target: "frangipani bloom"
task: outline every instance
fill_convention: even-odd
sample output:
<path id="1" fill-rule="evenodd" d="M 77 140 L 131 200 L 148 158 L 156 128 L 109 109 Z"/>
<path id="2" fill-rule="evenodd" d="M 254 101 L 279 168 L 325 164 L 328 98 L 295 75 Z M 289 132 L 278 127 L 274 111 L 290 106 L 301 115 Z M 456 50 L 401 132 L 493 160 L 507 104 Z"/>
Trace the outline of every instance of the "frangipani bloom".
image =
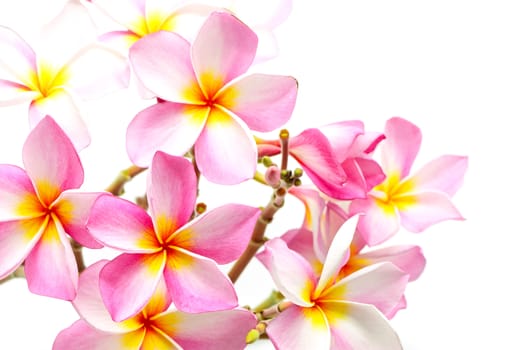
<path id="1" fill-rule="evenodd" d="M 325 260 L 335 235 L 348 218 L 347 213 L 340 207 L 332 201 L 324 201 L 318 191 L 302 187 L 291 188 L 289 192 L 301 200 L 305 207 L 306 213 L 303 228 L 291 230 L 280 237 L 287 243 L 289 248 L 302 255 L 312 266 L 316 275 L 320 275 Z M 364 251 L 365 243 L 360 234 L 356 231 L 350 245 L 350 253 L 348 259 L 339 272 L 338 279 L 343 278 L 367 266 L 382 262 L 389 262 L 393 264 L 409 276 L 409 281 L 414 281 L 420 276 L 425 267 L 425 258 L 420 247 L 415 245 L 398 245 Z M 388 310 L 384 315 L 388 318 L 392 318 L 397 311 L 405 307 L 405 300 L 402 296 L 402 303 L 392 310 Z"/>
<path id="2" fill-rule="evenodd" d="M 73 56 L 60 62 L 47 59 L 45 55 L 37 55 L 31 47 L 17 33 L 6 27 L 0 26 L 0 94 L 0 107 L 22 103 L 29 103 L 29 118 L 30 126 L 34 127 L 46 114 L 52 116 L 71 139 L 77 149 L 83 148 L 89 144 L 90 138 L 76 100 L 80 98 L 94 98 L 127 84 L 129 74 L 123 63 L 123 57 L 110 50 L 99 45 L 93 45 L 82 48 Z"/>
<path id="3" fill-rule="evenodd" d="M 346 200 L 364 198 L 369 190 L 384 179 L 384 175 L 379 166 L 374 160 L 368 158 L 368 154 L 372 152 L 383 138 L 381 134 L 364 132 L 363 123 L 359 121 L 344 121 L 337 123 L 326 125 L 317 129 L 308 129 L 296 136 L 290 138 L 288 150 L 290 155 L 297 161 L 317 188 L 327 195 L 335 199 Z M 281 150 L 280 142 L 276 140 L 264 140 L 256 137 L 259 152 L 259 156 L 273 156 L 279 154 Z"/>
<path id="4" fill-rule="evenodd" d="M 277 238 L 268 241 L 263 252 L 258 255 L 259 260 L 267 267 L 278 289 L 293 304 L 269 322 L 267 333 L 277 349 L 298 350 L 310 349 L 355 350 L 396 350 L 401 348 L 398 337 L 385 318 L 380 312 L 387 312 L 400 302 L 406 285 L 408 276 L 390 263 L 381 263 L 364 268 L 336 282 L 336 278 L 343 264 L 348 258 L 348 250 L 357 221 L 355 217 L 344 224 L 334 238 L 318 279 L 309 263 L 299 254 L 288 248 L 285 242 Z"/>
<path id="5" fill-rule="evenodd" d="M 99 280 L 100 272 L 108 261 L 102 260 L 88 267 L 81 275 L 79 281 L 79 293 L 72 303 L 82 318 L 58 334 L 53 346 L 53 350 L 106 350 L 110 349 L 137 350 L 173 350 L 190 349 L 195 350 L 218 349 L 244 349 L 246 344 L 246 334 L 256 326 L 256 319 L 252 313 L 244 309 L 191 314 L 170 310 L 171 299 L 164 281 L 160 282 L 147 305 L 137 315 L 118 323 L 113 321 L 105 307 L 100 295 Z"/>
<path id="6" fill-rule="evenodd" d="M 384 182 L 374 187 L 369 193 L 367 199 L 351 201 L 350 214 L 363 213 L 359 221 L 358 229 L 367 245 L 375 245 L 383 242 L 392 236 L 398 231 L 400 224 L 406 229 L 412 232 L 421 232 L 433 224 L 450 219 L 459 220 L 464 219 L 452 203 L 450 198 L 454 195 L 462 184 L 464 175 L 467 168 L 467 156 L 444 155 L 428 163 L 413 175 L 409 175 L 411 167 L 418 152 L 421 142 L 421 133 L 418 127 L 403 119 L 395 117 L 387 121 L 385 129 L 386 139 L 382 145 L 381 163 L 386 176 Z"/>
<path id="7" fill-rule="evenodd" d="M 166 102 L 154 105 L 140 112 L 130 124 L 127 133 L 127 151 L 132 161 L 139 166 L 147 166 L 156 150 L 161 150 L 170 154 L 182 155 L 194 146 L 194 153 L 198 168 L 208 180 L 223 184 L 234 184 L 253 177 L 256 169 L 257 152 L 255 142 L 250 135 L 249 129 L 265 132 L 278 128 L 290 118 L 296 100 L 297 88 L 296 80 L 291 77 L 257 74 L 240 77 L 249 67 L 254 59 L 257 42 L 255 34 L 244 24 L 232 15 L 225 13 L 213 13 L 205 22 L 192 46 L 179 35 L 168 32 L 158 32 L 150 35 L 137 42 L 131 49 L 130 58 L 133 68 L 142 84 Z"/>
<path id="8" fill-rule="evenodd" d="M 192 312 L 215 311 L 237 307 L 237 298 L 231 282 L 218 268 L 217 263 L 224 264 L 237 259 L 246 246 L 255 223 L 260 213 L 259 209 L 242 205 L 228 204 L 210 211 L 189 222 L 194 210 L 197 188 L 196 175 L 192 165 L 187 159 L 158 152 L 154 157 L 147 187 L 147 197 L 152 216 L 133 203 L 110 195 L 100 197 L 94 204 L 88 223 L 88 228 L 92 235 L 106 245 L 124 252 L 105 266 L 102 270 L 100 283 L 102 298 L 114 320 L 121 321 L 136 314 L 145 307 L 160 282 L 164 280 L 175 305 L 179 311 Z"/>
<path id="9" fill-rule="evenodd" d="M 25 170 L 13 165 L 0 165 L 0 279 L 6 277 L 25 261 L 24 267 L 29 289 L 33 293 L 72 301 L 76 294 L 78 271 L 76 261 L 67 234 L 83 245 L 92 248 L 103 247 L 89 235 L 85 227 L 90 208 L 98 193 L 81 193 L 69 190 L 79 188 L 83 181 L 84 172 L 78 156 L 70 140 L 55 122 L 49 117 L 45 117 L 30 133 L 23 147 L 23 161 Z"/>

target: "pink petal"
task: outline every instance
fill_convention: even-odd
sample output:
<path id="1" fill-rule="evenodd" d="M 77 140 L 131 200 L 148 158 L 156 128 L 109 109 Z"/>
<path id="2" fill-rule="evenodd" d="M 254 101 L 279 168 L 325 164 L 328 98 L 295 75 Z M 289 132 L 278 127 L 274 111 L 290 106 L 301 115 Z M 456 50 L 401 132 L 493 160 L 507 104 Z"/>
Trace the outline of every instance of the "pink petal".
<path id="1" fill-rule="evenodd" d="M 193 166 L 190 161 L 182 157 L 174 157 L 162 152 L 157 152 L 154 157 L 149 175 L 147 189 L 147 196 L 155 227 L 156 232 L 161 241 L 164 241 L 180 227 L 187 223 L 194 211 L 197 192 L 197 181 L 195 172 Z"/>
<path id="2" fill-rule="evenodd" d="M 144 308 L 154 293 L 161 278 L 167 260 L 165 252 L 157 254 L 122 254 L 104 266 L 101 271 L 100 276 L 100 290 L 103 301 L 111 316 L 114 321 L 119 322 L 134 316 Z"/>
<path id="3" fill-rule="evenodd" d="M 396 174 L 400 180 L 408 175 L 420 147 L 422 138 L 420 129 L 418 127 L 406 120 L 398 117 L 395 117 L 388 120 L 385 127 L 385 134 L 386 138 L 382 145 L 382 166 L 387 174 Z"/>
<path id="4" fill-rule="evenodd" d="M 138 206 L 126 200 L 110 195 L 102 195 L 96 199 L 92 207 L 90 216 L 87 223 L 87 227 L 90 233 L 93 237 L 107 246 L 124 251 L 129 252 L 147 253 L 159 250 L 160 244 L 155 236 L 152 220 L 144 210 Z"/>
<path id="5" fill-rule="evenodd" d="M 29 289 L 32 293 L 67 300 L 72 300 L 75 298 L 78 280 L 78 275 L 77 264 L 69 241 L 66 237 L 63 229 L 58 221 L 50 218 L 49 222 L 40 239 L 26 259 L 25 264 L 25 271 Z"/>
<path id="6" fill-rule="evenodd" d="M 320 234 L 315 239 L 316 250 L 320 253 L 317 254 L 322 257 L 320 261 L 324 261 L 328 253 L 328 251 L 338 231 L 347 220 L 348 216 L 343 209 L 333 202 L 328 202 L 322 216 Z"/>
<path id="7" fill-rule="evenodd" d="M 333 198 L 338 199 L 347 200 L 361 198 L 365 198 L 368 190 L 368 186 L 365 178 L 357 161 L 357 158 L 347 158 L 341 165 L 346 175 L 347 179 L 340 187 L 338 185 L 331 193 Z"/>
<path id="8" fill-rule="evenodd" d="M 323 133 L 330 143 L 332 149 L 338 161 L 342 162 L 347 158 L 351 156 L 350 152 L 358 136 L 364 133 L 364 126 L 362 121 L 349 120 L 347 121 L 343 121 L 330 124 L 319 127 L 319 130 Z"/>
<path id="9" fill-rule="evenodd" d="M 83 320 L 79 320 L 58 334 L 53 345 L 53 350 L 105 350 L 112 349 L 135 350 L 139 349 L 143 340 L 144 334 L 143 328 L 134 332 L 122 334 L 110 333 L 104 332 L 91 327 L 88 323 Z"/>
<path id="10" fill-rule="evenodd" d="M 100 292 L 99 278 L 101 269 L 108 263 L 108 260 L 101 260 L 87 267 L 80 275 L 77 296 L 72 302 L 76 310 L 82 318 L 91 326 L 101 331 L 112 333 L 127 333 L 141 328 L 143 325 L 133 318 L 122 322 L 114 322 L 111 317 L 103 302 Z"/>
<path id="11" fill-rule="evenodd" d="M 290 230 L 283 234 L 280 238 L 287 244 L 288 248 L 298 253 L 306 260 L 311 264 L 312 268 L 316 275 L 320 274 L 322 267 L 321 259 L 320 261 L 314 252 L 313 241 L 313 235 L 311 231 L 302 228 L 300 229 L 296 229 Z M 260 261 L 264 263 L 263 259 Z"/>
<path id="12" fill-rule="evenodd" d="M 23 218 L 40 216 L 44 211 L 26 171 L 14 165 L 1 164 L 0 169 L 0 221 L 10 220 L 17 218 Z"/>
<path id="13" fill-rule="evenodd" d="M 0 59 L 0 72 L 2 79 L 13 80 L 19 82 L 28 87 L 35 88 L 37 83 L 37 75 L 36 77 L 37 66 L 35 53 L 31 47 L 15 32 L 11 29 L 4 26 L 0 26 L 0 52 L 2 52 Z"/>
<path id="14" fill-rule="evenodd" d="M 336 198 L 340 198 L 341 186 L 346 182 L 346 174 L 337 160 L 326 137 L 318 129 L 307 129 L 297 136 L 290 139 L 290 154 L 299 162 L 303 169 L 313 182 L 321 191 L 330 196 Z"/>
<path id="15" fill-rule="evenodd" d="M 80 187 L 83 181 L 84 175 L 83 169 L 78 155 L 70 140 L 53 119 L 49 117 L 45 117 L 31 132 L 26 140 L 23 149 L 23 160 L 25 168 L 35 187 L 42 202 L 48 205 L 57 198 L 60 193 L 66 190 Z"/>
<path id="16" fill-rule="evenodd" d="M 42 218 L 11 221 L 0 222 L 0 255 L 3 259 L 0 259 L 0 280 L 9 275 L 19 267 L 40 238 L 44 229 Z"/>
<path id="17" fill-rule="evenodd" d="M 193 146 L 202 131 L 207 119 L 208 112 L 208 108 L 195 108 L 189 105 L 178 104 L 167 102 L 163 102 L 154 105 L 145 109 L 137 114 L 128 127 L 126 140 L 127 142 L 127 151 L 130 158 L 136 165 L 146 167 L 150 166 L 154 153 L 158 150 L 174 155 L 183 155 Z"/>
<path id="18" fill-rule="evenodd" d="M 87 193 L 77 193 L 68 191 L 62 193 L 54 204 L 53 207 L 53 211 L 58 217 L 66 233 L 67 233 L 77 242 L 84 246 L 92 249 L 101 248 L 104 246 L 93 238 L 86 228 L 87 221 L 93 204 L 97 197 L 103 193 Z"/>
<path id="19" fill-rule="evenodd" d="M 177 343 L 184 349 L 202 350 L 217 349 L 241 350 L 246 348 L 246 336 L 249 331 L 255 327 L 257 322 L 255 316 L 250 312 L 241 308 L 240 310 L 233 310 L 201 313 L 193 314 L 178 312 L 170 312 L 160 316 L 153 321 L 154 325 Z"/>
<path id="20" fill-rule="evenodd" d="M 25 85 L 7 80 L 0 79 L 0 106 L 8 106 L 31 101 L 39 96 L 38 92 L 32 90 Z"/>
<path id="21" fill-rule="evenodd" d="M 430 226 L 439 222 L 447 220 L 462 220 L 464 219 L 446 194 L 437 192 L 425 192 L 398 198 L 398 200 L 406 204 L 397 204 L 401 220 L 401 225 L 411 232 L 422 232 Z"/>
<path id="22" fill-rule="evenodd" d="M 316 278 L 311 266 L 300 254 L 288 248 L 285 242 L 278 238 L 275 238 L 265 243 L 265 250 L 257 254 L 257 257 L 269 271 L 278 289 L 287 299 L 291 300 L 294 304 L 308 307 L 313 305 L 312 298 L 312 293 L 315 288 Z"/>
<path id="23" fill-rule="evenodd" d="M 237 184 L 253 177 L 256 170 L 257 160 L 257 151 L 255 142 L 250 136 L 250 132 L 245 124 L 241 123 L 237 120 L 215 107 L 211 112 L 206 125 L 195 145 L 195 151 L 196 161 L 199 169 L 206 179 L 212 182 L 226 185 Z"/>
<path id="24" fill-rule="evenodd" d="M 385 241 L 394 235 L 399 229 L 400 216 L 393 205 L 371 197 L 365 199 L 353 200 L 350 205 L 350 215 L 361 214 L 358 225 L 358 230 L 367 244 L 371 246 L 379 244 Z"/>
<path id="25" fill-rule="evenodd" d="M 394 308 L 386 313 L 385 315 L 387 319 L 391 320 L 400 310 L 404 310 L 407 306 L 407 302 L 404 294 L 402 297 L 399 302 L 400 303 L 396 304 Z"/>
<path id="26" fill-rule="evenodd" d="M 108 48 L 98 44 L 94 44 L 85 47 L 74 56 L 65 66 L 69 75 L 68 86 L 76 93 L 84 99 L 89 99 L 98 98 L 108 94 L 114 91 L 128 86 L 130 74 L 127 57 L 123 56 Z M 91 69 L 91 67 L 97 67 L 97 69 Z"/>
<path id="27" fill-rule="evenodd" d="M 321 305 L 328 320 L 332 333 L 332 345 L 331 349 L 355 349 L 359 350 L 363 349 L 374 350 L 403 350 L 398 336 L 384 316 L 371 305 L 367 305 L 355 303 L 329 302 L 323 302 Z"/>
<path id="28" fill-rule="evenodd" d="M 192 313 L 210 311 L 215 311 L 231 309 L 238 305 L 236 294 L 233 286 L 229 279 L 223 274 L 215 263 L 210 259 L 190 254 L 181 250 L 172 250 L 168 255 L 167 265 L 164 274 L 167 285 L 175 306 L 179 310 Z"/>
<path id="29" fill-rule="evenodd" d="M 130 49 L 130 62 L 141 83 L 148 89 L 163 99 L 171 102 L 190 103 L 202 103 L 203 96 L 192 67 L 189 53 L 190 51 L 190 45 L 187 41 L 177 34 L 170 32 L 161 31 L 149 35 L 136 42 Z"/>
<path id="30" fill-rule="evenodd" d="M 328 251 L 318 283 L 313 296 L 318 297 L 327 287 L 333 283 L 343 265 L 348 261 L 350 253 L 349 249 L 358 221 L 358 215 L 349 219 L 341 226 L 333 239 Z"/>
<path id="31" fill-rule="evenodd" d="M 327 319 L 319 307 L 307 308 L 303 308 L 292 305 L 272 320 L 266 329 L 268 336 L 277 350 L 302 350 L 311 349 L 330 350 L 331 338 L 331 334 Z"/>
<path id="32" fill-rule="evenodd" d="M 261 211 L 260 209 L 243 205 L 233 204 L 227 204 L 207 212 L 203 215 L 175 234 L 170 241 L 170 244 L 177 246 L 214 260 L 220 264 L 225 264 L 233 261 L 239 257 L 245 249 L 247 245 Z"/>
<path id="33" fill-rule="evenodd" d="M 321 218 L 325 205 L 324 200 L 318 191 L 307 187 L 302 186 L 300 187 L 293 187 L 287 192 L 298 198 L 303 203 L 305 211 L 303 226 L 306 229 L 311 231 L 315 236 L 319 236 Z"/>
<path id="34" fill-rule="evenodd" d="M 215 100 L 218 104 L 230 110 L 246 123 L 250 129 L 262 132 L 268 132 L 276 129 L 283 125 L 290 119 L 296 100 L 298 83 L 293 77 L 259 74 L 252 74 L 237 81 L 221 90 Z"/>
<path id="35" fill-rule="evenodd" d="M 258 137 L 254 136 L 254 138 L 257 144 L 259 158 L 265 156 L 270 156 L 270 157 L 275 155 L 280 154 L 281 150 L 280 142 L 277 140 L 265 140 Z"/>
<path id="36" fill-rule="evenodd" d="M 384 181 L 386 177 L 380 165 L 375 161 L 371 159 L 362 158 L 356 157 L 358 158 L 353 158 L 353 160 L 359 168 L 361 172 L 362 177 L 365 184 L 365 190 L 369 191 L 375 186 L 380 184 Z M 345 171 L 347 170 L 347 167 L 343 164 Z"/>
<path id="37" fill-rule="evenodd" d="M 399 303 L 404 292 L 408 281 L 408 275 L 391 263 L 384 262 L 363 268 L 345 277 L 329 288 L 321 295 L 320 300 L 338 300 L 371 304 L 377 307 L 383 313 L 389 312 Z"/>
<path id="38" fill-rule="evenodd" d="M 368 155 L 373 152 L 376 148 L 378 144 L 386 138 L 384 134 L 376 132 L 371 132 L 367 131 L 360 135 L 355 139 L 351 149 L 350 150 L 349 157 L 363 157 Z"/>
<path id="39" fill-rule="evenodd" d="M 46 97 L 33 101 L 29 108 L 29 119 L 30 125 L 33 129 L 45 116 L 51 116 L 69 138 L 77 150 L 85 148 L 90 142 L 90 137 L 88 131 L 76 102 L 70 93 L 62 89 L 54 89 L 52 93 Z"/>
<path id="40" fill-rule="evenodd" d="M 461 187 L 468 164 L 468 158 L 463 156 L 444 155 L 428 163 L 424 166 L 409 179 L 417 192 L 428 191 L 436 191 L 443 192 L 449 195 L 450 197 L 454 195 L 460 187 Z"/>
<path id="41" fill-rule="evenodd" d="M 365 259 L 373 264 L 379 262 L 390 262 L 404 272 L 409 275 L 409 281 L 416 280 L 424 270 L 426 261 L 422 251 L 421 247 L 413 245 L 401 245 L 397 246 L 393 246 L 374 250 L 365 253 L 361 253 L 358 257 L 360 259 Z"/>
<path id="42" fill-rule="evenodd" d="M 254 59 L 257 47 L 257 37 L 248 26 L 229 13 L 216 12 L 211 14 L 203 25 L 192 46 L 191 51 L 192 63 L 197 76 L 205 96 L 210 99 L 217 93 L 219 89 L 233 79 L 246 72 Z"/>

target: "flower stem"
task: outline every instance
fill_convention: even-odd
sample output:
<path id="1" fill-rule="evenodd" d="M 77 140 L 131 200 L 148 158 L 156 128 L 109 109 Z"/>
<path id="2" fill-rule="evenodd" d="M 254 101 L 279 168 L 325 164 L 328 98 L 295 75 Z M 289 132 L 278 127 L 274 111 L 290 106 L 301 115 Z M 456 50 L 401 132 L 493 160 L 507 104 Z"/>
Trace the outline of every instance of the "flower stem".
<path id="1" fill-rule="evenodd" d="M 70 243 L 72 248 L 77 265 L 78 272 L 81 273 L 86 267 L 84 260 L 83 254 L 82 250 L 83 246 L 74 240 L 72 239 Z"/>
<path id="2" fill-rule="evenodd" d="M 285 196 L 287 193 L 288 184 L 281 180 L 281 183 L 278 188 L 274 190 L 274 193 L 267 206 L 262 211 L 255 225 L 250 241 L 245 250 L 233 266 L 229 272 L 228 275 L 232 282 L 235 282 L 254 256 L 258 250 L 265 242 L 264 236 L 267 226 L 272 220 L 275 214 L 283 205 Z"/>
<path id="3" fill-rule="evenodd" d="M 258 305 L 251 310 L 255 313 L 258 313 L 278 303 L 284 299 L 284 297 L 279 291 L 275 290 L 273 290 L 268 297 L 264 300 Z"/>
<path id="4" fill-rule="evenodd" d="M 281 163 L 281 170 L 286 170 L 288 165 L 289 149 L 289 134 L 288 130 L 284 129 L 282 131 L 281 129 L 279 136 L 281 144 L 281 156 L 282 154 Z"/>
<path id="5" fill-rule="evenodd" d="M 133 165 L 128 168 L 121 171 L 116 178 L 106 189 L 106 191 L 118 196 L 122 195 L 124 192 L 124 185 L 138 175 L 148 168 L 143 168 Z"/>

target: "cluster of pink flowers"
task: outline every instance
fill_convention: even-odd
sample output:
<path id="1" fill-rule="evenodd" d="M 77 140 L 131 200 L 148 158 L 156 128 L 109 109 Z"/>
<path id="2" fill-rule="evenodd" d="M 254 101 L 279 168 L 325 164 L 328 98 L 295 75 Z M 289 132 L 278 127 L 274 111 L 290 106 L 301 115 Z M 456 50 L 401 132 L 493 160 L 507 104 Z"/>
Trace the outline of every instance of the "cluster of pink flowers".
<path id="1" fill-rule="evenodd" d="M 100 0 L 68 1 L 60 17 L 82 14 L 114 24 L 115 28 L 100 28 L 101 34 L 64 62 L 46 60 L 46 52 L 37 54 L 23 38 L 9 28 L 0 26 L 0 106 L 29 103 L 30 132 L 22 150 L 23 166 L 0 164 L 0 281 L 23 269 L 30 292 L 71 302 L 81 318 L 58 334 L 52 349 L 240 349 L 266 335 L 275 348 L 285 350 L 323 349 L 384 350 L 401 349 L 400 340 L 388 321 L 406 306 L 405 287 L 421 275 L 426 262 L 420 246 L 386 244 L 401 228 L 418 233 L 441 221 L 464 219 L 450 200 L 460 187 L 467 167 L 467 157 L 444 154 L 415 171 L 410 171 L 421 144 L 421 129 L 399 116 L 388 119 L 384 131 L 367 132 L 362 121 L 349 120 L 307 129 L 293 137 L 286 130 L 278 131 L 293 115 L 297 94 L 297 80 L 289 76 L 247 72 L 254 62 L 274 56 L 272 29 L 287 17 L 292 1 L 249 1 L 268 10 L 267 21 L 245 22 L 243 1 L 222 4 L 217 1 Z M 138 98 L 152 98 L 152 105 L 136 114 L 126 130 L 126 150 L 137 171 L 147 171 L 146 202 L 137 204 L 120 197 L 120 191 L 83 192 L 79 189 L 85 177 L 78 153 L 90 143 L 90 131 L 85 125 L 79 101 L 127 87 L 131 82 L 136 85 Z M 197 204 L 200 176 L 215 184 L 234 185 L 251 180 L 268 186 L 273 197 L 266 208 L 230 203 L 208 210 Z M 273 279 L 276 298 L 260 308 L 240 307 L 234 282 L 253 256 L 263 264 Z M 280 235 L 263 236 L 273 214 L 290 199 L 303 201 L 305 212 L 303 224 Z M 85 268 L 79 261 L 80 247 L 94 249 L 109 247 L 121 253 L 112 260 L 102 260 Z M 235 262 L 228 275 L 219 266 Z"/>

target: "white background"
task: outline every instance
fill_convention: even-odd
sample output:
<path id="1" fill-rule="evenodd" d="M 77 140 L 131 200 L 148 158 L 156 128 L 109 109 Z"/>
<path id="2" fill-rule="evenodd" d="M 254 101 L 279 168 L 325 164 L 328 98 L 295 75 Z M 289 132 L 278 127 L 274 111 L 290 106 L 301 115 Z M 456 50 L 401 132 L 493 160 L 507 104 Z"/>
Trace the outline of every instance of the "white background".
<path id="1" fill-rule="evenodd" d="M 299 95 L 295 112 L 288 126 L 293 134 L 328 122 L 349 119 L 362 119 L 369 130 L 382 130 L 385 120 L 393 116 L 401 116 L 420 126 L 424 135 L 422 148 L 415 166 L 446 153 L 469 155 L 469 167 L 464 186 L 453 200 L 468 220 L 440 224 L 419 235 L 401 232 L 395 241 L 413 242 L 423 247 L 428 263 L 422 278 L 407 287 L 408 308 L 398 314 L 392 322 L 407 350 L 528 349 L 525 315 L 528 311 L 526 279 L 527 193 L 526 169 L 528 144 L 525 126 L 528 115 L 528 12 L 523 1 L 450 0 L 438 1 L 296 1 L 291 16 L 276 32 L 281 50 L 279 58 L 252 70 L 292 75 L 299 79 Z M 0 349 L 50 349 L 56 333 L 78 318 L 68 303 L 29 294 L 23 279 L 0 285 Z M 128 90 L 86 105 L 87 120 L 93 137 L 92 145 L 82 152 L 86 175 L 84 190 L 102 190 L 128 163 L 124 149 L 124 128 L 137 111 L 151 102 L 132 101 L 135 93 Z M 61 1 L 18 0 L 0 2 L 0 24 L 8 25 L 23 33 L 29 33 L 59 10 Z M 26 106 L 0 109 L 0 163 L 20 163 L 21 146 L 27 134 Z M 237 188 L 206 187 L 204 197 L 211 207 L 231 199 L 258 205 L 266 204 L 269 192 L 255 184 L 249 183 Z M 256 303 L 272 288 L 264 270 L 255 264 L 237 285 L 242 303 Z M 291 199 L 269 230 L 270 236 L 279 235 L 287 228 L 297 226 L 302 220 L 301 207 Z M 111 257 L 113 253 L 105 251 L 87 255 L 88 262 L 103 256 Z M 271 349 L 270 344 L 260 343 L 249 349 Z"/>

